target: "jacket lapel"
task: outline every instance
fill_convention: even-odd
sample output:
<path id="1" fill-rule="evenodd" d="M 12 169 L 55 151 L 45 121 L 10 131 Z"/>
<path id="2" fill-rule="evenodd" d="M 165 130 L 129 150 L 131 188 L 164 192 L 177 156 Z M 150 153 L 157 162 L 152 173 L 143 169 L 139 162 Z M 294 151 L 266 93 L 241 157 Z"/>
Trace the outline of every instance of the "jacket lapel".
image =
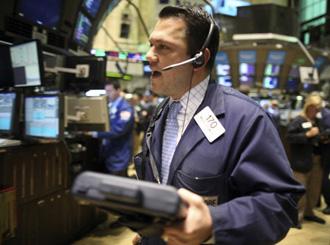
<path id="1" fill-rule="evenodd" d="M 157 120 L 156 119 L 155 126 L 152 136 L 151 145 L 150 147 L 152 148 L 150 150 L 154 157 L 155 161 L 157 165 L 158 171 L 160 174 L 161 164 L 162 142 L 163 137 L 163 133 L 164 129 L 169 106 L 167 104 Z"/>
<path id="2" fill-rule="evenodd" d="M 191 152 L 195 145 L 199 143 L 205 137 L 203 133 L 196 122 L 193 117 L 181 138 L 179 143 L 175 151 L 172 161 L 168 181 L 169 185 L 173 180 L 174 174 L 179 167 L 182 163 L 185 157 Z M 224 114 L 224 100 L 222 88 L 214 83 L 210 83 L 207 90 L 206 94 L 202 103 L 196 111 L 195 115 L 207 106 L 209 106 L 215 115 L 219 118 L 219 115 Z M 214 94 L 218 94 L 218 96 L 214 96 Z"/>

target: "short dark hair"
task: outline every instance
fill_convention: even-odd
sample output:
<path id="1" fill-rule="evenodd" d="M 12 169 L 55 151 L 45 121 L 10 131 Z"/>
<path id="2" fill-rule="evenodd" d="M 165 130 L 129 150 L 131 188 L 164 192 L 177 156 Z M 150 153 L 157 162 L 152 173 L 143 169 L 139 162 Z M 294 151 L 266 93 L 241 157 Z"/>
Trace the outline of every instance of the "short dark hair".
<path id="1" fill-rule="evenodd" d="M 188 54 L 192 56 L 199 52 L 203 45 L 205 41 L 209 31 L 212 20 L 214 22 L 214 26 L 212 34 L 209 42 L 206 47 L 210 50 L 211 54 L 210 59 L 207 64 L 207 67 L 211 70 L 214 64 L 216 54 L 218 50 L 219 42 L 219 28 L 211 16 L 204 10 L 198 6 L 168 6 L 163 8 L 160 12 L 158 16 L 162 19 L 163 18 L 176 17 L 180 18 L 184 20 L 187 26 L 187 30 L 186 34 L 187 38 Z"/>
<path id="2" fill-rule="evenodd" d="M 110 78 L 106 79 L 105 86 L 108 85 L 112 85 L 114 88 L 115 89 L 117 90 L 121 88 L 121 86 L 119 80 L 113 79 L 108 79 Z"/>

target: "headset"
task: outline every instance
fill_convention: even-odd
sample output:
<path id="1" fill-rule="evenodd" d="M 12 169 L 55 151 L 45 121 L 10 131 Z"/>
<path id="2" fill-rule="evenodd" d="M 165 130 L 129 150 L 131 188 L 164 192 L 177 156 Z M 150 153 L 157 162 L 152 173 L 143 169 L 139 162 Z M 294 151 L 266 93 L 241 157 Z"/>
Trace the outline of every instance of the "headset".
<path id="1" fill-rule="evenodd" d="M 207 47 L 211 39 L 212 34 L 215 27 L 215 25 L 214 21 L 212 17 L 210 17 L 210 26 L 207 37 L 206 38 L 199 52 L 197 53 L 191 58 L 178 63 L 173 64 L 165 67 L 160 70 L 162 71 L 166 71 L 177 67 L 183 65 L 190 63 L 192 63 L 193 68 L 197 68 L 202 66 L 204 63 L 205 62 L 203 53 L 204 53 L 205 48 Z"/>

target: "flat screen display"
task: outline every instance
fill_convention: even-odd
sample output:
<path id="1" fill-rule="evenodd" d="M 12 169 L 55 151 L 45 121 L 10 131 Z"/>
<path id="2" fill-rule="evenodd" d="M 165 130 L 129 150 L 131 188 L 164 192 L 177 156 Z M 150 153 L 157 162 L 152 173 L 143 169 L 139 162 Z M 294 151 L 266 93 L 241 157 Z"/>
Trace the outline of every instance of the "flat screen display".
<path id="1" fill-rule="evenodd" d="M 145 61 L 143 61 L 143 70 L 144 76 L 150 76 L 152 72 L 151 68 L 150 67 L 149 62 Z"/>
<path id="2" fill-rule="evenodd" d="M 56 139 L 60 138 L 62 133 L 61 126 L 62 121 L 61 118 L 61 107 L 60 97 L 57 95 L 42 95 L 38 96 L 29 96 L 25 97 L 25 136 L 30 137 Z"/>
<path id="3" fill-rule="evenodd" d="M 253 76 L 255 75 L 255 66 L 254 64 L 242 63 L 239 66 L 239 73 L 240 75 Z"/>
<path id="4" fill-rule="evenodd" d="M 297 78 L 288 78 L 286 85 L 286 90 L 290 93 L 294 93 L 299 91 L 299 79 Z"/>
<path id="5" fill-rule="evenodd" d="M 36 24 L 42 25 L 51 28 L 56 28 L 58 25 L 61 18 L 61 12 L 63 0 L 41 0 L 43 1 L 37 0 L 19 0 L 17 6 L 17 13 L 21 16 L 30 21 Z"/>
<path id="6" fill-rule="evenodd" d="M 288 75 L 290 78 L 299 78 L 299 67 L 296 65 L 292 65 Z"/>
<path id="7" fill-rule="evenodd" d="M 243 75 L 241 77 L 240 75 L 239 82 L 241 84 L 252 86 L 253 86 L 254 82 L 254 78 L 249 76 Z"/>
<path id="8" fill-rule="evenodd" d="M 231 87 L 232 85 L 232 80 L 231 76 L 219 76 L 217 77 L 218 81 L 219 84 L 224 86 Z"/>
<path id="9" fill-rule="evenodd" d="M 9 46 L 4 44 L 1 44 L 0 42 L 0 88 L 9 87 L 10 87 L 14 86 L 13 79 L 13 73 L 11 65 L 9 49 Z"/>
<path id="10" fill-rule="evenodd" d="M 250 5 L 250 3 L 245 1 L 239 0 L 212 0 L 211 3 L 214 8 L 215 12 L 216 13 L 233 16 L 236 16 L 237 14 L 237 7 Z M 207 6 L 205 7 L 208 12 L 211 12 L 211 10 L 209 6 Z"/>
<path id="11" fill-rule="evenodd" d="M 12 92 L 4 92 L 0 93 L 0 132 L 5 133 L 10 133 L 13 131 L 14 117 L 15 111 L 16 93 Z"/>
<path id="12" fill-rule="evenodd" d="M 318 84 L 319 82 L 319 78 L 317 68 L 313 67 L 306 67 L 300 66 L 299 69 L 300 79 L 302 83 L 311 84 Z"/>
<path id="13" fill-rule="evenodd" d="M 216 67 L 216 72 L 218 76 L 229 76 L 230 74 L 230 65 L 228 64 L 217 64 Z"/>
<path id="14" fill-rule="evenodd" d="M 83 5 L 87 12 L 93 17 L 95 17 L 96 16 L 101 4 L 102 0 L 84 0 L 84 1 Z"/>
<path id="15" fill-rule="evenodd" d="M 42 60 L 40 44 L 37 40 L 33 40 L 27 42 L 10 46 L 10 50 L 11 64 L 13 70 L 14 84 L 15 87 L 38 86 L 42 85 L 43 75 L 43 64 Z"/>
<path id="16" fill-rule="evenodd" d="M 268 52 L 267 61 L 267 63 L 279 65 L 282 65 L 284 63 L 286 55 L 286 51 L 282 50 L 272 50 Z"/>
<path id="17" fill-rule="evenodd" d="M 263 83 L 263 88 L 269 89 L 273 89 L 278 88 L 279 83 L 278 81 L 278 77 L 274 77 L 266 76 L 265 78 L 264 76 Z"/>
<path id="18" fill-rule="evenodd" d="M 280 65 L 270 64 L 266 64 L 264 74 L 266 76 L 278 76 L 280 72 Z"/>
<path id="19" fill-rule="evenodd" d="M 84 13 L 79 13 L 78 16 L 74 32 L 74 39 L 78 44 L 83 45 L 83 46 L 87 44 L 89 40 L 89 36 L 91 28 L 91 22 L 88 17 L 83 14 Z"/>

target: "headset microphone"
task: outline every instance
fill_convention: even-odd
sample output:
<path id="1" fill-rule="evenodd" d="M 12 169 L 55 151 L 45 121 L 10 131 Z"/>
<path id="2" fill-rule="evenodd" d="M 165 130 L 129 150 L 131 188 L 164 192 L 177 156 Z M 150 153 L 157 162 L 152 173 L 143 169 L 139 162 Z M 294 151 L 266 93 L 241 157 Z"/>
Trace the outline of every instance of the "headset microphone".
<path id="1" fill-rule="evenodd" d="M 202 56 L 203 54 L 203 52 L 201 51 L 199 52 L 192 58 L 185 60 L 181 62 L 170 65 L 165 67 L 160 70 L 162 71 L 166 71 L 177 67 L 183 65 L 190 63 L 192 63 Z"/>

